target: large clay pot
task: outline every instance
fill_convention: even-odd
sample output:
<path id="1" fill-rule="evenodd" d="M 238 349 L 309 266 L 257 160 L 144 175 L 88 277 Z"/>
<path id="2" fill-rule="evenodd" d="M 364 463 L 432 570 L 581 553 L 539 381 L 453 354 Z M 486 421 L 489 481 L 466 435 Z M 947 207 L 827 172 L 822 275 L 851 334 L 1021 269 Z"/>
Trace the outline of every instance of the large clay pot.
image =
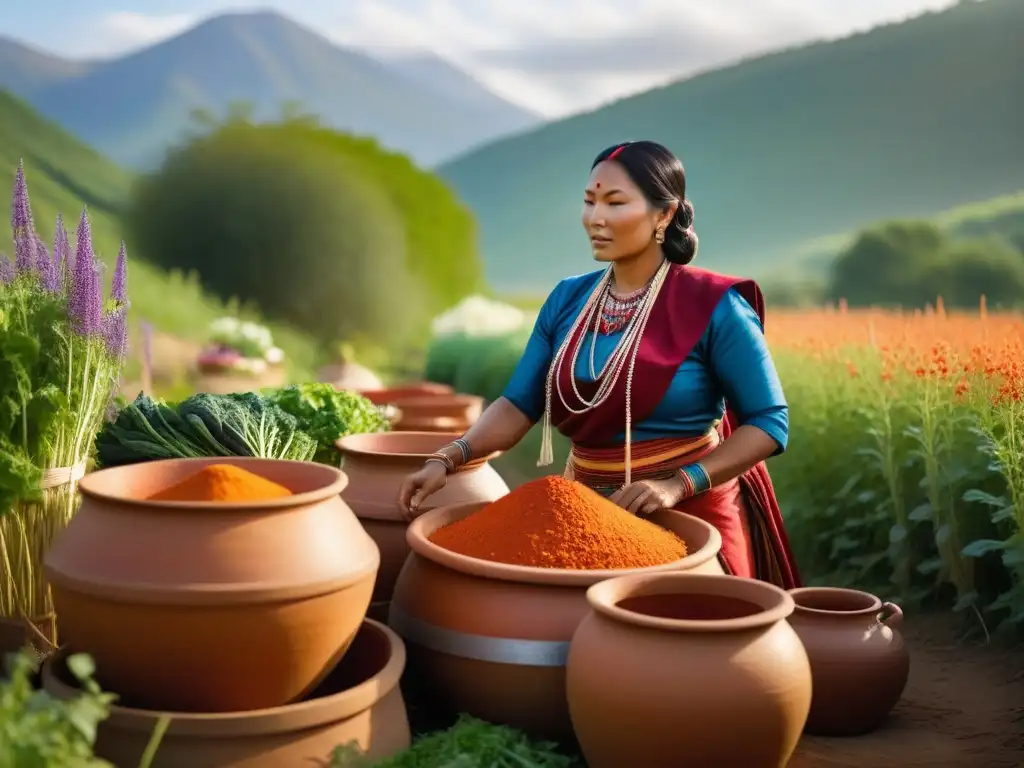
<path id="1" fill-rule="evenodd" d="M 137 766 L 159 719 L 167 715 L 171 721 L 156 753 L 152 768 L 292 768 L 328 765 L 334 748 L 353 742 L 374 763 L 410 747 L 410 733 L 405 704 L 398 683 L 406 663 L 402 641 L 385 626 L 367 620 L 358 633 L 348 654 L 315 691 L 300 703 L 254 711 L 207 714 L 155 711 L 133 707 L 131 702 L 120 698 L 110 709 L 110 717 L 99 724 L 95 755 L 118 766 Z M 63 650 L 43 666 L 43 685 L 49 694 L 67 701 L 79 694 L 78 685 L 66 667 L 67 652 Z"/>
<path id="2" fill-rule="evenodd" d="M 360 388 L 359 393 L 377 405 L 393 404 L 400 400 L 435 395 L 452 395 L 456 393 L 451 386 L 433 382 L 407 382 L 388 388 Z"/>
<path id="3" fill-rule="evenodd" d="M 377 405 L 394 405 L 401 414 L 394 426 L 395 430 L 408 431 L 453 432 L 461 435 L 479 418 L 484 406 L 484 399 L 480 396 L 432 391 L 419 391 L 415 388 L 400 388 L 388 390 L 369 391 L 361 393 Z"/>
<path id="4" fill-rule="evenodd" d="M 591 609 L 573 637 L 568 663 L 567 694 L 574 728 L 589 768 L 621 768 L 628 765 L 649 768 L 723 768 L 784 768 L 797 746 L 811 704 L 811 667 L 799 639 L 785 619 L 793 612 L 793 600 L 785 591 L 764 582 L 721 575 L 664 574 L 623 576 L 592 586 L 586 595 Z"/>
<path id="5" fill-rule="evenodd" d="M 7 653 L 15 653 L 27 649 L 39 656 L 45 656 L 53 650 L 53 644 L 56 633 L 55 614 L 29 620 L 0 617 L 0 668 Z"/>
<path id="6" fill-rule="evenodd" d="M 880 726 L 900 699 L 908 680 L 910 665 L 909 654 L 899 629 L 903 612 L 893 603 L 884 603 L 876 596 L 857 590 L 807 587 L 790 591 L 797 607 L 788 621 L 801 639 L 808 653 L 814 680 L 814 696 L 806 727 L 808 733 L 830 736 L 851 736 L 864 734 Z"/>
<path id="7" fill-rule="evenodd" d="M 87 475 L 78 484 L 83 499 L 79 511 L 44 559 L 63 639 L 71 650 L 90 653 L 97 663 L 99 684 L 147 707 L 202 712 L 236 711 L 276 706 L 297 700 L 310 691 L 344 655 L 366 614 L 379 564 L 379 550 L 339 496 L 348 480 L 340 470 L 320 464 L 252 458 L 217 458 L 156 461 L 114 468 Z M 290 488 L 295 496 L 259 502 L 149 502 L 148 497 L 209 465 L 229 462 Z"/>
<path id="8" fill-rule="evenodd" d="M 343 457 L 343 468 L 350 481 L 343 496 L 381 551 L 381 564 L 374 590 L 371 615 L 385 621 L 394 585 L 409 553 L 406 537 L 407 522 L 397 500 L 402 480 L 419 469 L 430 455 L 459 437 L 457 433 L 393 432 L 352 435 L 339 440 L 337 445 Z M 449 476 L 446 486 L 428 499 L 426 508 L 473 502 L 490 502 L 508 494 L 508 486 L 488 462 L 497 457 L 496 453 L 476 459 Z"/>
<path id="9" fill-rule="evenodd" d="M 669 509 L 650 516 L 653 521 L 678 534 L 687 544 L 690 554 L 680 560 L 660 566 L 630 571 L 586 571 L 524 567 L 486 561 L 461 555 L 433 544 L 427 537 L 438 528 L 465 517 L 485 506 L 479 503 L 438 508 L 419 517 L 409 526 L 407 540 L 412 552 L 401 571 L 392 600 L 389 623 L 406 640 L 410 655 L 410 669 L 439 700 L 454 711 L 470 713 L 487 721 L 511 725 L 539 735 L 562 739 L 572 734 L 565 692 L 565 664 L 572 635 L 587 612 L 586 590 L 593 584 L 622 573 L 653 573 L 678 570 L 722 574 L 718 558 L 722 538 L 716 529 L 701 520 Z"/>

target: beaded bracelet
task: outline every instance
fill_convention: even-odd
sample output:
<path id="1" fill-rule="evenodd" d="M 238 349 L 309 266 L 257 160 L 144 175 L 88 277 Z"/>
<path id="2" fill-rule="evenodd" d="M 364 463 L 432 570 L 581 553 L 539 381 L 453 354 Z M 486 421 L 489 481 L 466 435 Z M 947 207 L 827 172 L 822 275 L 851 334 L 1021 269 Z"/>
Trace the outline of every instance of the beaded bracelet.
<path id="1" fill-rule="evenodd" d="M 705 492 L 711 489 L 712 485 L 710 477 L 703 465 L 699 462 L 694 462 L 683 467 L 678 470 L 678 475 L 683 484 L 683 499 L 687 499 Z"/>

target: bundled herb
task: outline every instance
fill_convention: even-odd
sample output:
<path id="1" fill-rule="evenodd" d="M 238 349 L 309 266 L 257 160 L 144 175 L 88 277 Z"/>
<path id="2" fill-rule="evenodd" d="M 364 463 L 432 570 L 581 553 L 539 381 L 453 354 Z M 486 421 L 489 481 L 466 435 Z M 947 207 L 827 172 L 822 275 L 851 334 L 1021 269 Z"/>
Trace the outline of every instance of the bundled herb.
<path id="1" fill-rule="evenodd" d="M 61 219 L 58 215 L 51 252 L 37 234 L 32 217 L 23 167 L 18 164 L 11 213 L 15 262 L 0 254 L 0 617 L 20 621 L 46 618 L 53 611 L 41 563 L 54 538 L 66 526 L 77 506 L 77 484 L 92 450 L 93 440 L 118 384 L 127 338 L 126 253 L 121 245 L 108 299 L 104 300 L 99 263 L 93 251 L 89 218 L 82 211 L 73 252 Z"/>
<path id="2" fill-rule="evenodd" d="M 298 426 L 296 419 L 256 393 L 219 395 L 200 393 L 174 405 L 140 394 L 135 401 L 120 409 L 96 437 L 97 462 L 104 468 L 161 459 L 230 456 L 247 456 L 308 461 L 312 459 L 317 449 L 316 441 Z"/>
<path id="3" fill-rule="evenodd" d="M 346 435 L 388 431 L 390 425 L 382 410 L 365 397 L 353 392 L 339 390 L 329 383 L 307 383 L 266 391 L 265 395 L 269 401 L 296 418 L 302 429 L 310 434 L 318 443 L 314 461 L 335 466 L 340 462 L 335 442 Z"/>

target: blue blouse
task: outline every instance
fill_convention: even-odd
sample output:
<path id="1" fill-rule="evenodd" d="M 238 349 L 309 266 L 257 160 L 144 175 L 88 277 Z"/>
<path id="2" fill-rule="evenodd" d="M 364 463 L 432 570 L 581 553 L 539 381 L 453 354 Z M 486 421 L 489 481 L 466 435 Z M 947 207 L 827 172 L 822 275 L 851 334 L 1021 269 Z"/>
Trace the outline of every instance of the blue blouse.
<path id="1" fill-rule="evenodd" d="M 777 454 L 785 450 L 788 439 L 788 406 L 756 312 L 738 292 L 730 289 L 717 305 L 703 336 L 678 369 L 664 398 L 646 419 L 632 426 L 634 442 L 667 437 L 695 437 L 704 434 L 712 423 L 722 418 L 726 398 L 741 424 L 755 426 L 771 436 L 778 445 Z M 542 307 L 526 349 L 503 395 L 535 423 L 543 415 L 545 382 L 552 359 L 604 271 L 564 279 L 554 288 Z M 622 332 L 597 336 L 594 368 L 599 371 L 621 337 Z M 593 333 L 586 334 L 575 370 L 578 381 L 592 381 L 589 362 Z"/>

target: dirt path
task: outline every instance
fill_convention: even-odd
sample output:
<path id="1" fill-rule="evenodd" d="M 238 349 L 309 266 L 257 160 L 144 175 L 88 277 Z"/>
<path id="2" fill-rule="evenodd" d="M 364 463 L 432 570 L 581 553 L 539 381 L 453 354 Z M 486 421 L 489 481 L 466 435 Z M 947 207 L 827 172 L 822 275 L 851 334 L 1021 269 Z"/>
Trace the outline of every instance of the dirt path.
<path id="1" fill-rule="evenodd" d="M 884 728 L 870 735 L 849 739 L 830 739 L 806 736 L 789 768 L 961 768 L 1019 768 L 1024 765 L 1024 650 L 1013 651 L 960 642 L 949 616 L 908 618 L 905 636 L 911 651 L 911 675 L 905 694 Z"/>

